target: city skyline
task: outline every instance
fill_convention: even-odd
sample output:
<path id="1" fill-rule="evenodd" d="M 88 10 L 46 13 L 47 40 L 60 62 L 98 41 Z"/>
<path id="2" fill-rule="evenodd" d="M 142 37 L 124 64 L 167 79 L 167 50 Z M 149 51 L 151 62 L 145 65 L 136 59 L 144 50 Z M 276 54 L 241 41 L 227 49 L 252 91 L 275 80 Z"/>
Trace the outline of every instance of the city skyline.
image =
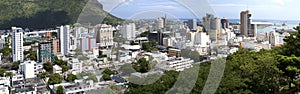
<path id="1" fill-rule="evenodd" d="M 189 8 L 189 7 L 193 7 L 196 9 L 206 9 L 198 11 L 205 12 L 210 12 L 218 17 L 222 18 L 224 17 L 230 19 L 239 19 L 239 15 L 240 11 L 250 10 L 253 15 L 253 19 L 279 20 L 298 20 L 300 13 L 294 12 L 297 11 L 294 7 L 298 7 L 296 4 L 300 2 L 300 1 L 292 0 L 269 0 L 267 1 L 253 0 L 252 1 L 246 0 L 193 0 L 188 2 L 197 2 L 197 4 L 190 5 L 187 7 L 185 4 L 181 4 L 182 0 L 150 0 L 152 1 L 146 0 L 99 0 L 103 5 L 105 10 L 114 15 L 124 19 L 137 18 L 139 17 L 134 17 L 137 15 L 142 18 L 145 15 L 149 15 L 154 18 L 156 18 L 165 14 L 169 15 L 174 18 L 200 18 L 193 15 L 193 14 L 197 14 L 204 17 L 206 13 L 200 13 L 190 12 L 194 10 Z M 145 16 L 148 17 L 150 16 Z"/>

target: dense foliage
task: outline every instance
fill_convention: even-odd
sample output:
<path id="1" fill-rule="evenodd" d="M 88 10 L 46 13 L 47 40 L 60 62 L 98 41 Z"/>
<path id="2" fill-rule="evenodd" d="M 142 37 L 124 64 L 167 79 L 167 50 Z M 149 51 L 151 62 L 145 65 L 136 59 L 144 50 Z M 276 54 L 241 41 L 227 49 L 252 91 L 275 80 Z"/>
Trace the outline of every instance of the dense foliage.
<path id="1" fill-rule="evenodd" d="M 77 22 L 78 18 L 81 17 L 85 18 L 89 18 L 91 20 L 81 20 L 81 22 L 85 23 L 89 23 L 93 25 L 101 23 L 101 22 L 111 24 L 116 24 L 120 22 L 122 20 L 113 16 L 102 10 L 102 5 L 95 0 L 1 0 L 0 3 L 0 9 L 1 7 L 0 14 L 0 29 L 4 29 L 9 28 L 12 26 L 16 26 L 32 28 L 36 29 L 53 28 L 54 28 L 59 25 L 73 24 L 73 23 Z M 95 19 L 98 19 L 101 18 L 101 21 L 92 21 Z M 88 4 L 90 4 L 89 7 L 84 8 Z M 85 11 L 85 13 L 79 14 L 83 11 Z"/>
<path id="2" fill-rule="evenodd" d="M 62 75 L 61 77 L 60 74 L 56 73 L 52 75 L 51 75 L 48 81 L 48 84 L 52 85 L 61 83 L 63 79 Z"/>

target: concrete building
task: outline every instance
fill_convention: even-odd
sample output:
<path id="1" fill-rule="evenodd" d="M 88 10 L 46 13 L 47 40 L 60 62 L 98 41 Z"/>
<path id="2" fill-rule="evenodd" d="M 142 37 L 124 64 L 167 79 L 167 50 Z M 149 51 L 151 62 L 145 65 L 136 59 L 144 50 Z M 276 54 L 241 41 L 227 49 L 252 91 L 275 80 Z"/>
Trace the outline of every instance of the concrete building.
<path id="1" fill-rule="evenodd" d="M 12 27 L 12 43 L 11 41 L 12 45 L 12 48 L 13 62 L 19 61 L 23 61 L 24 57 L 23 48 L 23 34 L 24 30 L 22 28 Z"/>
<path id="2" fill-rule="evenodd" d="M 109 47 L 113 46 L 113 30 L 114 30 L 112 26 L 110 25 L 102 24 L 99 26 L 98 24 L 97 29 L 95 36 L 96 36 L 96 41 L 99 45 L 97 46 L 102 47 Z"/>
<path id="3" fill-rule="evenodd" d="M 125 24 L 121 26 L 120 30 L 120 34 L 121 33 L 123 38 L 129 40 L 134 40 L 136 38 L 136 34 L 137 30 L 136 32 L 136 27 L 135 23 L 128 23 L 130 24 Z"/>
<path id="4" fill-rule="evenodd" d="M 167 70 L 184 71 L 182 70 L 189 68 L 193 67 L 192 66 L 192 62 L 193 63 L 195 62 L 189 58 L 177 57 L 179 58 L 173 57 L 168 60 L 166 61 L 165 62 L 167 66 Z"/>
<path id="5" fill-rule="evenodd" d="M 172 43 L 171 38 L 163 38 L 163 46 L 168 47 L 168 46 L 172 46 Z"/>
<path id="6" fill-rule="evenodd" d="M 278 33 L 274 31 L 270 32 L 268 34 L 268 40 L 271 45 L 271 46 L 275 47 L 273 46 L 282 46 L 285 42 L 284 43 L 284 39 L 286 36 L 290 36 L 290 34 L 286 32 L 285 32 L 281 34 Z"/>
<path id="7" fill-rule="evenodd" d="M 74 75 L 81 73 L 82 71 L 82 65 L 83 63 L 77 59 L 73 58 L 72 60 L 68 62 L 68 66 L 70 66 L 72 70 L 72 74 L 76 74 Z"/>
<path id="8" fill-rule="evenodd" d="M 165 28 L 166 22 L 166 17 L 161 17 L 157 19 L 155 24 L 156 26 L 156 30 L 162 29 Z"/>
<path id="9" fill-rule="evenodd" d="M 168 55 L 171 57 L 176 56 L 181 56 L 181 50 L 177 49 L 170 48 L 168 51 Z"/>
<path id="10" fill-rule="evenodd" d="M 62 74 L 62 68 L 59 66 L 58 65 L 54 65 L 53 67 L 53 71 L 54 75 L 55 73 Z"/>
<path id="11" fill-rule="evenodd" d="M 0 85 L 4 85 L 8 86 L 12 85 L 10 83 L 10 77 L 0 77 Z M 0 92 L 0 94 L 1 94 L 1 93 Z"/>
<path id="12" fill-rule="evenodd" d="M 54 49 L 53 42 L 50 40 L 41 40 L 43 41 L 39 41 L 39 45 L 38 48 L 39 46 L 38 55 L 38 59 L 39 63 L 51 62 L 52 63 L 54 62 L 54 58 L 53 47 Z"/>
<path id="13" fill-rule="evenodd" d="M 189 22 L 187 24 L 189 29 L 192 30 L 197 30 L 197 20 L 195 19 L 191 19 L 187 21 Z"/>
<path id="14" fill-rule="evenodd" d="M 37 72 L 37 63 L 34 61 L 26 61 L 20 64 L 20 69 L 19 69 L 21 73 L 22 74 L 23 74 L 25 79 L 34 78 L 35 78 L 38 73 Z"/>
<path id="15" fill-rule="evenodd" d="M 59 40 L 58 39 L 54 39 L 52 40 L 53 44 L 53 52 L 56 56 L 60 50 L 58 49 L 60 49 Z"/>
<path id="16" fill-rule="evenodd" d="M 80 38 L 80 42 L 79 49 L 80 47 L 81 51 L 85 52 L 83 51 L 91 51 L 95 48 L 97 48 L 96 39 L 95 37 L 91 36 L 88 36 Z"/>
<path id="17" fill-rule="evenodd" d="M 60 45 L 60 53 L 63 55 L 67 55 L 69 51 L 70 47 L 70 26 L 68 25 L 64 26 L 61 26 L 59 32 L 59 37 L 60 41 L 59 39 Z"/>
<path id="18" fill-rule="evenodd" d="M 4 85 L 0 85 L 0 94 L 10 94 L 9 89 L 9 87 Z"/>
<path id="19" fill-rule="evenodd" d="M 242 11 L 240 14 L 240 31 L 241 35 L 245 36 L 246 37 L 256 37 L 256 33 L 257 25 L 255 24 L 251 24 L 252 22 L 251 17 L 252 15 L 249 10 L 245 10 L 247 11 Z"/>
<path id="20" fill-rule="evenodd" d="M 207 55 L 208 53 L 208 52 L 210 45 L 211 42 L 210 37 L 207 33 L 203 32 L 197 32 L 195 35 L 194 43 L 194 47 L 196 50 L 197 51 L 198 51 L 200 55 Z"/>
<path id="21" fill-rule="evenodd" d="M 204 16 L 203 19 L 204 26 L 207 32 L 210 32 L 212 30 L 220 30 L 221 26 L 221 22 L 220 18 L 214 17 L 214 15 L 210 14 L 206 14 L 205 18 Z"/>
<path id="22" fill-rule="evenodd" d="M 221 25 L 222 29 L 226 29 L 229 28 L 229 22 L 226 18 L 222 18 L 221 21 Z"/>

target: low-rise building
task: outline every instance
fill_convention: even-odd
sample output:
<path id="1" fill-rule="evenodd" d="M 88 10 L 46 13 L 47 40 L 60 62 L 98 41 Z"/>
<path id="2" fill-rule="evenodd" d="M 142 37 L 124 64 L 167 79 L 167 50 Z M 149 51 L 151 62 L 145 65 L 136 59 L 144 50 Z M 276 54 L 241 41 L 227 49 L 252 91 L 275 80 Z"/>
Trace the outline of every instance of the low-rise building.
<path id="1" fill-rule="evenodd" d="M 0 94 L 10 94 L 9 89 L 9 87 L 5 85 L 0 85 Z"/>
<path id="2" fill-rule="evenodd" d="M 68 64 L 71 68 L 72 70 L 72 74 L 76 74 L 75 75 L 82 72 L 82 62 L 77 59 L 78 58 L 73 58 L 72 60 L 68 62 Z"/>
<path id="3" fill-rule="evenodd" d="M 56 65 L 54 65 L 53 68 L 53 73 L 63 74 L 62 73 L 62 68 L 60 66 Z"/>
<path id="4" fill-rule="evenodd" d="M 167 71 L 168 70 L 183 71 L 185 69 L 190 68 L 192 67 L 192 63 L 194 63 L 194 60 L 192 60 L 189 58 L 177 57 L 179 58 L 173 57 L 172 56 L 169 60 L 165 61 L 165 63 L 167 67 L 165 67 Z"/>

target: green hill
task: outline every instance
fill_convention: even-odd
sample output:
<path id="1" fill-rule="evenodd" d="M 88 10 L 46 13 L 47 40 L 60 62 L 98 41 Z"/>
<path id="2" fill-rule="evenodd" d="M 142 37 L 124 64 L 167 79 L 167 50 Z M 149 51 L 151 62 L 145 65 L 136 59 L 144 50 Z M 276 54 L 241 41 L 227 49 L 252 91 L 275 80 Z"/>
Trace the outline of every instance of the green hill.
<path id="1" fill-rule="evenodd" d="M 79 22 L 82 24 L 94 25 L 99 23 L 116 24 L 121 23 L 123 20 L 112 15 L 104 11 L 101 4 L 96 0 L 0 0 L 0 29 L 6 29 L 12 26 L 17 26 L 25 28 L 36 29 L 55 28 L 56 26 L 77 23 L 75 22 Z"/>

